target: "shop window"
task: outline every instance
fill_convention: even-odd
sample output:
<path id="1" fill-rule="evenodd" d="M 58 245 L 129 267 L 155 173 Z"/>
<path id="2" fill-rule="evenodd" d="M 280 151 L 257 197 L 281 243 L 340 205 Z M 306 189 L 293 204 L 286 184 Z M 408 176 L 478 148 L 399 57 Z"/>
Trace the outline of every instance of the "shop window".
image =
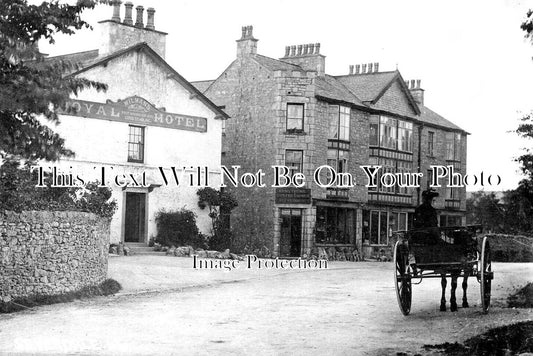
<path id="1" fill-rule="evenodd" d="M 303 132 L 304 128 L 304 104 L 287 103 L 287 107 L 286 130 L 290 132 L 294 131 L 298 132 Z"/>
<path id="2" fill-rule="evenodd" d="M 135 162 L 144 163 L 144 145 L 145 141 L 144 132 L 144 127 L 130 125 L 129 128 L 128 154 L 128 162 Z"/>
<path id="3" fill-rule="evenodd" d="M 350 244 L 352 239 L 350 237 L 355 235 L 355 210 L 353 209 L 317 206 L 316 227 L 316 236 L 315 234 L 316 243 L 341 244 Z"/>

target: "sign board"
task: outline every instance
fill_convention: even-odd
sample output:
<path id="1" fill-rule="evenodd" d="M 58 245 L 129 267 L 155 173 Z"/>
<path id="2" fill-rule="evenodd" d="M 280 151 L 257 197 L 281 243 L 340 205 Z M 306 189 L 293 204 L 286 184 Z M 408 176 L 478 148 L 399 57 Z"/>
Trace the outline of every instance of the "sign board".
<path id="1" fill-rule="evenodd" d="M 311 204 L 311 189 L 307 188 L 300 188 L 290 187 L 288 188 L 277 188 L 275 192 L 275 204 Z"/>
<path id="2" fill-rule="evenodd" d="M 171 113 L 158 109 L 146 100 L 138 96 L 133 96 L 116 102 L 109 101 L 104 103 L 73 99 L 67 100 L 66 110 L 61 111 L 62 114 L 106 120 L 116 121 L 140 125 L 155 126 L 173 129 L 201 132 L 207 132 L 207 118 Z"/>

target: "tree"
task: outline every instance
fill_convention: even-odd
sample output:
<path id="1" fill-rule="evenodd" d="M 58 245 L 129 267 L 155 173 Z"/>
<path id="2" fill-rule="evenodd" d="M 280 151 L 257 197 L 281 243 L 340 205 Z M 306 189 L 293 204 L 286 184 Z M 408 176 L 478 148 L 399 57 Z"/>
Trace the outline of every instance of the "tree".
<path id="1" fill-rule="evenodd" d="M 84 10 L 93 8 L 99 3 L 108 3 L 104 0 L 78 0 L 76 5 L 60 4 L 58 0 L 44 2 L 40 5 L 29 5 L 26 0 L 0 0 L 0 158 L 16 157 L 31 160 L 41 159 L 56 160 L 61 156 L 72 156 L 74 152 L 64 147 L 64 140 L 39 119 L 44 117 L 52 124 L 59 124 L 57 112 L 59 108 L 64 108 L 66 101 L 71 94 L 76 94 L 83 89 L 92 88 L 99 90 L 106 90 L 106 85 L 85 79 L 65 76 L 64 74 L 76 68 L 76 64 L 63 61 L 46 61 L 38 49 L 37 42 L 42 39 L 54 44 L 54 36 L 59 33 L 70 35 L 83 28 L 91 28 L 89 24 L 80 19 L 80 15 Z"/>
<path id="2" fill-rule="evenodd" d="M 471 198 L 467 199 L 466 206 L 467 204 L 467 224 L 479 224 L 483 225 L 485 230 L 496 232 L 501 232 L 505 230 L 504 223 L 505 212 L 494 192 L 487 193 L 479 191 L 473 193 Z"/>
<path id="3" fill-rule="evenodd" d="M 209 248 L 219 250 L 223 250 L 228 248 L 232 248 L 232 236 L 230 228 L 229 220 L 231 212 L 238 204 L 235 198 L 229 193 L 223 190 L 216 190 L 209 187 L 198 189 L 197 193 L 199 200 L 198 204 L 201 209 L 208 208 L 209 210 L 209 216 L 212 222 L 212 235 L 209 239 Z"/>

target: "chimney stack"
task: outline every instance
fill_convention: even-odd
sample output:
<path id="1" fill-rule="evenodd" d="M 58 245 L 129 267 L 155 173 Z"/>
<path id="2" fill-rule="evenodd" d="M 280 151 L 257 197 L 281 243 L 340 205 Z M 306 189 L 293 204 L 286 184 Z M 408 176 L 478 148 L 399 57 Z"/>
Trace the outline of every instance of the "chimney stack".
<path id="1" fill-rule="evenodd" d="M 120 23 L 120 9 L 121 1 L 119 0 L 115 0 L 112 2 L 113 8 L 113 15 L 111 20 L 116 22 Z"/>
<path id="2" fill-rule="evenodd" d="M 425 104 L 424 103 L 424 89 L 421 88 L 421 81 L 422 80 L 419 79 L 415 80 L 405 81 L 409 89 L 411 94 L 416 102 L 421 105 Z"/>
<path id="3" fill-rule="evenodd" d="M 151 7 L 147 9 L 147 23 L 145 28 L 151 30 L 155 30 L 154 15 L 155 17 L 155 9 Z"/>
<path id="4" fill-rule="evenodd" d="M 253 26 L 244 26 L 242 29 L 241 39 L 237 40 L 237 57 L 240 58 L 244 56 L 257 53 L 257 44 L 258 40 L 253 37 Z"/>
<path id="5" fill-rule="evenodd" d="M 133 22 L 132 15 L 134 4 L 128 0 L 124 5 L 125 9 L 124 19 L 120 23 L 120 12 L 121 0 L 112 0 L 113 10 L 112 18 L 109 20 L 100 21 L 99 24 L 101 34 L 100 39 L 99 55 L 103 56 L 145 41 L 157 54 L 164 58 L 166 49 L 166 33 L 155 30 L 154 20 L 155 8 L 147 8 L 147 20 L 146 27 L 144 27 L 143 18 L 144 6 L 136 6 L 137 14 L 135 24 Z"/>
<path id="6" fill-rule="evenodd" d="M 285 62 L 301 66 L 305 70 L 316 71 L 318 76 L 323 76 L 325 73 L 325 57 L 320 52 L 320 43 L 311 43 L 307 44 L 285 46 L 285 57 L 279 58 Z"/>
<path id="7" fill-rule="evenodd" d="M 132 3 L 128 1 L 128 2 L 125 3 L 125 16 L 123 22 L 124 24 L 129 25 L 133 25 L 132 14 L 133 7 L 133 3 Z"/>

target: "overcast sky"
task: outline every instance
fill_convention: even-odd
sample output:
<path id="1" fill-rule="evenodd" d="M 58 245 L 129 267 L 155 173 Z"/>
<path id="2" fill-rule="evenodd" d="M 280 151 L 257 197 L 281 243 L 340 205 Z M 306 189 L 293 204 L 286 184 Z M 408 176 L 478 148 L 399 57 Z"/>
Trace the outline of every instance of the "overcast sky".
<path id="1" fill-rule="evenodd" d="M 275 58 L 283 57 L 285 45 L 321 42 L 321 54 L 326 56 L 326 73 L 333 75 L 348 74 L 348 65 L 371 62 L 380 62 L 380 71 L 394 70 L 397 65 L 404 79 L 421 79 L 427 106 L 471 133 L 468 139 L 468 174 L 500 174 L 502 184 L 485 190 L 514 189 L 520 179 L 517 162 L 512 161 L 528 143 L 518 140 L 515 134 L 507 132 L 516 128 L 521 112 L 528 112 L 533 109 L 533 46 L 524 39 L 520 26 L 528 8 L 533 8 L 533 0 L 483 0 L 475 1 L 457 0 L 427 1 L 374 0 L 364 1 L 274 0 L 264 1 L 242 0 L 227 1 L 215 0 L 174 1 L 134 0 L 133 4 L 156 8 L 155 21 L 156 29 L 167 32 L 167 61 L 182 75 L 190 81 L 215 78 L 235 59 L 236 45 L 235 40 L 240 38 L 242 25 L 254 25 L 254 37 L 259 38 L 258 53 Z M 41 42 L 41 51 L 54 55 L 98 48 L 98 33 L 84 30 L 73 37 L 58 37 L 54 47 Z M 111 18 L 111 7 L 102 6 L 96 10 L 85 13 L 83 17 L 97 27 L 97 21 Z M 467 190 L 477 190 L 482 188 L 476 185 Z"/>

